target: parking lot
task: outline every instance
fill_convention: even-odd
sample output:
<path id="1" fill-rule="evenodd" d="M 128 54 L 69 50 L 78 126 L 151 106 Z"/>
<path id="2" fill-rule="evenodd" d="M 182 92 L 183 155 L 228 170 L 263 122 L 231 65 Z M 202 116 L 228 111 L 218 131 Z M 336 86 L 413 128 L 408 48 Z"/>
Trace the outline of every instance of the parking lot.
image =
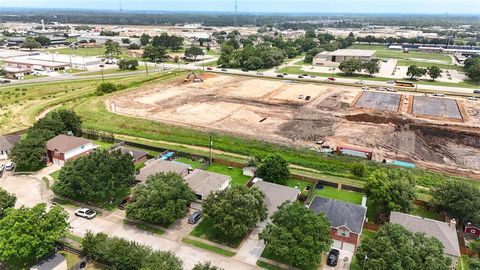
<path id="1" fill-rule="evenodd" d="M 386 111 L 397 112 L 399 108 L 401 98 L 400 94 L 383 93 L 377 92 L 366 91 L 361 94 L 361 96 L 355 104 L 355 108 L 369 109 L 382 111 Z"/>
<path id="2" fill-rule="evenodd" d="M 415 96 L 413 102 L 412 110 L 412 114 L 417 116 L 432 117 L 463 120 L 463 118 L 458 106 L 457 101 L 453 99 L 440 98 L 432 97 L 419 96 Z"/>

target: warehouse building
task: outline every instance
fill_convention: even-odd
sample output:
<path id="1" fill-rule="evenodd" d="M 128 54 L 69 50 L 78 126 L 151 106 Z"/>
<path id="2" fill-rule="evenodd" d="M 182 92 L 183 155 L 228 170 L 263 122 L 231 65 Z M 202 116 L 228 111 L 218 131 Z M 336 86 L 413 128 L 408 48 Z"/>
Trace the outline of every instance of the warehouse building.
<path id="1" fill-rule="evenodd" d="M 343 62 L 347 60 L 354 59 L 359 59 L 363 61 L 367 61 L 371 60 L 375 58 L 376 50 L 367 50 L 345 49 L 340 49 L 332 52 L 325 51 L 318 54 L 314 57 L 313 61 L 313 65 L 326 66 L 330 66 L 335 67 L 339 65 Z"/>

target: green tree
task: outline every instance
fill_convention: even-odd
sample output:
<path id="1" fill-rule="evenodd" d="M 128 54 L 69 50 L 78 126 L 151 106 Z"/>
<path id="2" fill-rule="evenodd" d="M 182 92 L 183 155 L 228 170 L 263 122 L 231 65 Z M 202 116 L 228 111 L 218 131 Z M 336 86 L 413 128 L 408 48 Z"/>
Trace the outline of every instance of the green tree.
<path id="1" fill-rule="evenodd" d="M 51 44 L 51 40 L 48 37 L 44 36 L 38 36 L 34 38 L 35 40 L 36 41 L 42 45 L 43 46 L 47 46 Z"/>
<path id="2" fill-rule="evenodd" d="M 132 194 L 133 200 L 126 208 L 126 213 L 128 217 L 152 223 L 164 225 L 168 226 L 176 220 L 185 217 L 188 212 L 188 205 L 195 200 L 195 195 L 185 182 L 180 175 L 173 173 L 167 174 L 157 174 L 149 177 L 144 185 L 141 185 L 135 188 Z"/>
<path id="3" fill-rule="evenodd" d="M 310 210 L 298 203 L 284 203 L 272 216 L 271 221 L 259 235 L 260 239 L 264 241 L 267 246 L 267 250 L 291 265 L 299 267 L 318 264 L 321 260 L 321 254 L 328 251 L 332 243 L 330 235 L 330 224 L 324 214 L 315 214 Z"/>
<path id="4" fill-rule="evenodd" d="M 427 68 L 427 74 L 432 78 L 433 82 L 436 78 L 441 77 L 442 71 L 439 67 L 435 66 L 431 66 Z"/>
<path id="5" fill-rule="evenodd" d="M 410 76 L 410 79 L 415 79 L 424 76 L 427 72 L 427 70 L 416 66 L 417 65 L 412 65 L 410 66 L 409 66 L 406 74 L 408 75 L 406 76 Z"/>
<path id="6" fill-rule="evenodd" d="M 111 93 L 117 91 L 117 87 L 115 84 L 109 82 L 103 83 L 102 83 L 97 86 L 95 94 L 100 96 L 104 94 Z"/>
<path id="7" fill-rule="evenodd" d="M 40 48 L 43 46 L 32 37 L 27 37 L 24 41 L 21 46 L 23 48 L 28 48 L 30 50 Z"/>
<path id="8" fill-rule="evenodd" d="M 118 150 L 111 153 L 101 150 L 68 162 L 64 165 L 60 171 L 59 178 L 53 186 L 53 190 L 56 194 L 81 201 L 92 202 L 104 202 L 111 201 L 115 195 L 130 187 L 134 181 L 134 173 L 135 171 L 131 156 L 122 154 Z"/>
<path id="9" fill-rule="evenodd" d="M 0 217 L 2 216 L 4 211 L 8 208 L 14 207 L 17 199 L 15 195 L 13 194 L 8 193 L 7 191 L 0 187 Z"/>
<path id="10" fill-rule="evenodd" d="M 367 173 L 367 166 L 362 162 L 357 162 L 352 165 L 351 171 L 352 175 L 359 177 L 365 177 Z"/>
<path id="11" fill-rule="evenodd" d="M 345 61 L 344 61 L 339 65 L 339 69 L 344 73 L 347 75 L 351 75 L 356 72 L 361 71 L 363 68 L 363 63 L 361 60 L 357 59 L 350 59 Z"/>
<path id="12" fill-rule="evenodd" d="M 139 64 L 137 60 L 122 59 L 118 61 L 118 63 L 119 69 L 124 70 L 137 70 Z"/>
<path id="13" fill-rule="evenodd" d="M 257 171 L 257 176 L 262 178 L 268 182 L 280 184 L 285 184 L 286 182 L 291 176 L 288 166 L 288 162 L 284 158 L 278 154 L 271 154 L 262 159 Z"/>
<path id="14" fill-rule="evenodd" d="M 82 121 L 80 117 L 74 111 L 66 109 L 58 109 L 50 112 L 44 117 L 40 119 L 33 125 L 33 129 L 45 129 L 53 132 L 54 135 L 65 134 L 68 132 L 72 132 L 74 135 L 79 136 L 81 135 L 82 127 Z"/>
<path id="15" fill-rule="evenodd" d="M 170 270 L 182 270 L 182 261 L 170 252 L 158 251 L 153 251 L 150 247 L 131 241 L 116 237 L 108 237 L 105 233 L 94 234 L 90 232 L 87 232 L 82 241 L 82 250 L 85 255 L 86 256 L 97 261 L 110 265 L 112 269 L 123 270 L 151 270 L 155 269 Z"/>
<path id="16" fill-rule="evenodd" d="M 373 59 L 369 61 L 363 63 L 363 69 L 371 76 L 374 74 L 378 73 L 380 71 L 380 67 L 379 60 L 377 59 Z"/>
<path id="17" fill-rule="evenodd" d="M 22 139 L 14 145 L 9 156 L 16 165 L 16 171 L 25 171 L 30 172 L 39 170 L 45 166 L 45 164 L 42 160 L 46 153 L 46 141 L 54 137 L 55 133 L 49 130 L 43 129 L 30 129 L 27 134 L 26 138 Z"/>
<path id="18" fill-rule="evenodd" d="M 383 169 L 379 169 L 372 174 L 364 187 L 365 194 L 368 198 L 370 200 L 374 202 L 380 212 L 384 214 L 388 214 L 392 211 L 399 211 L 408 213 L 411 209 L 411 202 L 416 198 L 415 185 L 415 181 L 412 175 L 408 172 L 404 170 Z"/>
<path id="19" fill-rule="evenodd" d="M 204 54 L 204 52 L 202 48 L 196 46 L 192 46 L 192 47 L 185 49 L 185 57 L 189 59 L 194 61 L 195 62 L 197 60 L 198 56 L 203 56 Z"/>
<path id="20" fill-rule="evenodd" d="M 213 223 L 214 228 L 218 231 L 220 237 L 224 239 L 230 239 L 234 242 L 244 237 L 247 231 L 255 227 L 257 223 L 267 218 L 267 210 L 263 193 L 255 187 L 250 189 L 245 186 L 235 186 L 225 190 L 212 193 L 203 201 L 203 209 L 205 214 Z"/>
<path id="21" fill-rule="evenodd" d="M 110 39 L 105 42 L 105 55 L 113 56 L 118 57 L 118 56 L 120 53 L 120 45 L 118 42 L 114 42 L 114 41 Z"/>
<path id="22" fill-rule="evenodd" d="M 28 269 L 28 267 L 36 263 L 46 256 L 55 252 L 55 245 L 64 235 L 68 226 L 68 214 L 60 207 L 53 207 L 47 212 L 45 204 L 39 204 L 31 208 L 27 208 L 23 207 L 19 209 L 11 208 L 7 209 L 4 216 L 0 220 L 0 260 L 7 269 Z"/>
<path id="23" fill-rule="evenodd" d="M 150 43 L 150 39 L 151 39 L 150 35 L 149 35 L 145 33 L 143 33 L 140 38 L 140 42 L 142 46 L 145 46 Z"/>
<path id="24" fill-rule="evenodd" d="M 405 269 L 414 270 L 446 270 L 450 269 L 451 259 L 444 254 L 442 243 L 438 240 L 420 233 L 413 233 L 408 231 L 400 225 L 392 224 L 385 224 L 373 237 L 363 240 L 355 255 L 363 270 L 401 270 Z"/>
<path id="25" fill-rule="evenodd" d="M 476 56 L 478 57 L 473 57 L 466 60 L 465 59 L 464 66 L 464 70 L 466 75 L 473 81 L 480 81 L 480 57 Z"/>
<path id="26" fill-rule="evenodd" d="M 194 266 L 193 270 L 223 270 L 223 269 L 216 266 L 211 265 L 211 262 L 206 262 L 204 263 L 198 263 Z"/>
<path id="27" fill-rule="evenodd" d="M 147 59 L 154 62 L 162 61 L 165 57 L 167 53 L 166 54 L 166 49 L 163 47 L 155 47 L 152 45 L 146 45 L 144 49 L 144 54 L 143 52 L 142 58 Z"/>
<path id="28" fill-rule="evenodd" d="M 433 207 L 440 211 L 445 211 L 448 215 L 453 217 L 462 222 L 472 222 L 480 224 L 480 189 L 476 185 L 463 181 L 456 181 L 452 180 L 450 181 L 446 181 L 433 189 L 432 194 L 432 199 L 430 203 Z"/>

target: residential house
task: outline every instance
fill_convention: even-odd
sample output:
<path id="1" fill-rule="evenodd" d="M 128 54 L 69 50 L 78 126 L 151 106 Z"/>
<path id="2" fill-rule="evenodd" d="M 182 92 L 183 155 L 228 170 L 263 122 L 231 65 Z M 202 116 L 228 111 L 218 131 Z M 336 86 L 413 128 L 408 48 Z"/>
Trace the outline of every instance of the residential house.
<path id="1" fill-rule="evenodd" d="M 267 207 L 268 213 L 268 217 L 271 217 L 275 211 L 277 211 L 278 207 L 282 205 L 286 201 L 292 202 L 296 201 L 299 193 L 298 189 L 290 187 L 268 182 L 261 180 L 260 181 L 256 181 L 253 187 L 257 187 L 261 191 L 262 191 L 265 196 L 265 200 Z"/>
<path id="2" fill-rule="evenodd" d="M 18 135 L 2 135 L 4 136 L 0 136 L 0 160 L 8 159 L 8 156 L 11 150 L 16 143 L 20 140 L 20 136 Z"/>
<path id="3" fill-rule="evenodd" d="M 136 164 L 143 162 L 147 160 L 147 155 L 148 153 L 146 151 L 130 148 L 122 146 L 117 146 L 110 149 L 110 152 L 116 151 L 120 151 L 122 154 L 126 154 L 132 156 L 132 161 Z"/>
<path id="4" fill-rule="evenodd" d="M 81 156 L 87 155 L 100 146 L 94 145 L 92 141 L 79 137 L 65 135 L 61 134 L 51 139 L 47 143 L 47 155 L 48 161 L 58 165 L 63 166 L 66 161 L 75 159 Z"/>
<path id="5" fill-rule="evenodd" d="M 195 169 L 194 171 L 184 177 L 185 181 L 188 185 L 195 193 L 198 201 L 202 201 L 212 192 L 224 190 L 230 187 L 231 177 L 222 174 Z"/>
<path id="6" fill-rule="evenodd" d="M 184 164 L 179 162 L 162 160 L 153 160 L 148 162 L 148 164 L 140 170 L 139 174 L 134 179 L 139 182 L 145 182 L 148 177 L 160 173 L 174 173 L 178 174 L 183 177 L 187 175 L 191 169 L 191 165 Z"/>
<path id="7" fill-rule="evenodd" d="M 354 252 L 359 244 L 367 209 L 363 206 L 359 205 L 326 198 L 315 196 L 309 207 L 314 213 L 324 213 L 331 224 L 331 229 L 330 234 L 333 240 L 333 247 L 337 249 L 351 251 L 349 252 Z"/>
<path id="8" fill-rule="evenodd" d="M 444 254 L 448 256 L 452 259 L 452 269 L 454 269 L 458 260 L 461 255 L 456 229 L 456 222 L 453 220 L 449 223 L 444 222 L 407 214 L 398 212 L 391 212 L 390 217 L 390 223 L 402 225 L 404 227 L 408 230 L 414 233 L 424 233 L 426 236 L 436 238 L 443 244 L 444 250 Z"/>

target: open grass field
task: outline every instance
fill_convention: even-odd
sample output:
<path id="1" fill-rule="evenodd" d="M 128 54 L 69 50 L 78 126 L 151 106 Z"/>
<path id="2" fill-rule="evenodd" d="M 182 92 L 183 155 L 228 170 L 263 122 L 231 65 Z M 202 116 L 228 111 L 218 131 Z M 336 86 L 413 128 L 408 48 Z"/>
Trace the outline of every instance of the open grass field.
<path id="1" fill-rule="evenodd" d="M 415 51 L 409 51 L 407 54 L 401 51 L 388 49 L 388 47 L 384 45 L 376 45 L 358 44 L 354 44 L 349 47 L 349 49 L 359 49 L 372 50 L 376 50 L 376 57 L 381 58 L 392 58 L 396 59 L 415 58 L 420 58 L 430 60 L 436 60 L 445 61 L 451 64 L 451 59 L 448 55 L 432 53 L 427 53 Z"/>
<path id="2" fill-rule="evenodd" d="M 213 164 L 207 168 L 207 171 L 213 172 L 225 175 L 231 176 L 232 178 L 231 184 L 234 186 L 244 186 L 250 180 L 250 176 L 244 176 L 241 168 L 231 167 L 219 164 Z"/>
<path id="3" fill-rule="evenodd" d="M 192 168 L 197 169 L 202 167 L 203 165 L 202 163 L 198 161 L 194 161 L 190 159 L 182 157 L 180 158 L 175 159 L 175 161 L 179 162 L 192 166 Z"/>
<path id="4" fill-rule="evenodd" d="M 315 195 L 328 198 L 346 202 L 356 204 L 361 204 L 362 198 L 363 195 L 361 193 L 345 190 L 340 190 L 336 188 L 325 186 L 322 190 L 318 190 L 318 188 L 315 192 Z"/>
<path id="5" fill-rule="evenodd" d="M 190 235 L 207 240 L 213 242 L 224 245 L 234 248 L 237 248 L 243 239 L 239 239 L 223 238 L 218 236 L 218 234 L 213 226 L 213 222 L 207 218 L 203 218 L 199 224 L 190 232 Z"/>
<path id="6" fill-rule="evenodd" d="M 76 49 L 66 48 L 59 48 L 49 49 L 48 51 L 51 53 L 55 53 L 69 55 L 83 56 L 90 57 L 97 56 L 101 56 L 101 57 L 105 56 L 105 46 L 101 45 L 103 46 L 96 48 L 80 48 Z M 127 53 L 129 51 L 125 48 L 121 48 L 120 50 L 121 54 L 117 57 L 120 58 L 130 58 Z"/>
<path id="7" fill-rule="evenodd" d="M 146 69 L 147 68 L 143 65 L 139 65 L 136 70 L 122 70 L 117 68 L 111 69 L 105 69 L 103 72 L 104 75 L 114 74 L 118 74 L 131 72 L 140 71 L 145 71 Z M 94 71 L 90 72 L 84 72 L 74 75 L 77 76 L 84 76 L 101 75 L 102 73 L 102 71 Z M 149 70 L 154 68 L 149 67 Z"/>

